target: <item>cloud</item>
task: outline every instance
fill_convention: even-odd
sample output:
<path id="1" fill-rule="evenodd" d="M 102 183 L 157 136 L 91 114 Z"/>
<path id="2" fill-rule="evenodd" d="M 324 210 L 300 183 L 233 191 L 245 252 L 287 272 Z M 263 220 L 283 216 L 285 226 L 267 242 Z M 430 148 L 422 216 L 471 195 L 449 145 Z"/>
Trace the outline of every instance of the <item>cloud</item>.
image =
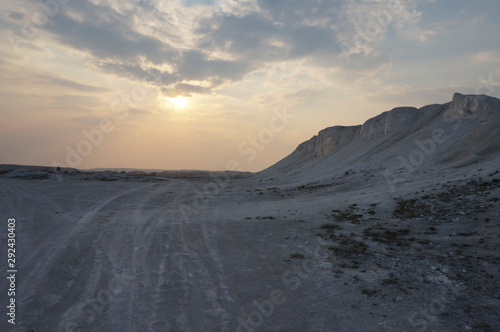
<path id="1" fill-rule="evenodd" d="M 345 1 L 340 0 L 312 0 L 308 1 L 296 0 L 279 0 L 269 1 L 259 0 L 258 2 L 261 12 L 272 21 L 284 26 L 292 27 L 303 26 L 315 26 L 329 29 L 336 24 L 340 18 L 339 13 L 340 8 L 344 5 Z"/>
<path id="2" fill-rule="evenodd" d="M 97 58 L 127 61 L 136 61 L 142 57 L 156 64 L 161 64 L 175 57 L 177 53 L 172 47 L 156 38 L 138 33 L 131 24 L 133 17 L 130 13 L 122 14 L 103 4 L 98 6 L 88 1 L 74 1 L 63 7 L 60 13 L 52 18 L 47 25 L 46 29 L 53 33 L 56 40 L 75 49 L 88 52 Z"/>
<path id="3" fill-rule="evenodd" d="M 110 89 L 83 84 L 70 80 L 58 77 L 44 73 L 46 74 L 38 74 L 32 75 L 37 79 L 33 82 L 34 84 L 47 85 L 61 87 L 70 89 L 82 92 L 95 93 L 102 93 L 111 91 Z"/>
<path id="4" fill-rule="evenodd" d="M 217 1 L 213 0 L 182 0 L 182 2 L 186 7 L 190 7 L 198 5 L 215 5 L 213 4 Z"/>
<path id="5" fill-rule="evenodd" d="M 249 74 L 262 69 L 273 63 L 294 61 L 306 58 L 315 59 L 314 65 L 328 67 L 334 66 L 349 67 L 340 57 L 343 50 L 338 45 L 355 37 L 361 27 L 369 20 L 383 20 L 385 11 L 391 11 L 385 19 L 391 23 L 382 27 L 383 32 L 367 44 L 361 45 L 356 44 L 353 52 L 376 56 L 373 51 L 385 37 L 390 26 L 403 31 L 415 29 L 420 14 L 415 8 L 415 0 L 395 0 L 400 6 L 388 6 L 387 2 L 376 0 L 336 0 L 276 0 L 272 1 L 256 0 L 183 1 L 173 0 L 167 3 L 158 0 L 126 1 L 96 1 L 83 0 L 71 2 L 61 7 L 59 13 L 50 19 L 44 28 L 52 40 L 73 50 L 77 50 L 88 56 L 87 62 L 96 70 L 135 82 L 140 82 L 159 87 L 159 91 L 182 95 L 207 94 L 228 84 L 244 80 Z M 86 92 L 99 92 L 91 87 L 55 78 L 41 78 L 44 83 L 65 85 L 69 88 Z M 373 58 L 365 57 L 349 69 L 356 70 L 360 68 L 375 68 L 379 65 Z"/>
<path id="6" fill-rule="evenodd" d="M 90 62 L 97 68 L 107 73 L 112 73 L 120 77 L 124 77 L 134 81 L 144 81 L 161 87 L 173 86 L 180 91 L 189 92 L 209 92 L 213 88 L 223 83 L 242 79 L 252 68 L 252 64 L 245 61 L 231 61 L 213 58 L 210 54 L 214 51 L 209 49 L 187 49 L 175 48 L 155 35 L 146 35 L 138 32 L 132 22 L 136 19 L 133 12 L 119 12 L 111 7 L 103 4 L 98 6 L 88 1 L 72 2 L 67 6 L 47 24 L 47 30 L 57 42 L 77 50 L 89 53 L 93 58 Z M 187 81 L 195 81 L 200 84 L 187 83 Z M 208 81 L 209 87 L 204 86 Z M 155 11 L 159 10 L 154 6 Z"/>
<path id="7" fill-rule="evenodd" d="M 500 62 L 500 51 L 493 51 L 491 52 L 481 52 L 477 54 L 472 58 L 472 62 L 479 63 L 496 63 Z"/>
<path id="8" fill-rule="evenodd" d="M 51 97 L 54 103 L 54 108 L 65 109 L 72 109 L 73 107 L 80 106 L 88 107 L 90 111 L 94 107 L 100 106 L 104 102 L 100 98 L 92 96 L 80 95 L 61 95 L 59 96 Z"/>
<path id="9" fill-rule="evenodd" d="M 302 102 L 308 98 L 315 90 L 307 88 L 302 88 L 292 92 L 282 91 L 276 93 L 268 94 L 258 97 L 258 103 L 264 106 L 269 107 L 275 108 L 286 105 L 288 107 L 296 105 Z"/>
<path id="10" fill-rule="evenodd" d="M 122 100 L 117 107 L 126 108 L 126 97 L 137 87 L 145 88 L 147 94 L 130 109 L 130 115 L 116 132 L 130 141 L 116 143 L 116 148 L 126 146 L 131 153 L 119 160 L 136 163 L 137 154 L 154 158 L 144 147 L 161 141 L 174 152 L 178 150 L 167 142 L 183 142 L 179 154 L 198 148 L 198 141 L 208 144 L 205 136 L 218 132 L 222 148 L 235 153 L 238 140 L 252 134 L 258 123 L 265 123 L 270 109 L 284 107 L 306 116 L 286 131 L 294 148 L 301 135 L 307 136 L 326 125 L 358 123 L 388 107 L 407 104 L 418 106 L 431 102 L 447 102 L 454 91 L 474 93 L 479 86 L 481 93 L 498 94 L 499 64 L 498 1 L 361 0 L 74 0 L 63 6 L 30 36 L 23 35 L 24 25 L 44 9 L 39 5 L 49 0 L 26 0 L 22 2 L 4 1 L 0 27 L 6 36 L 12 33 L 25 39 L 15 51 L 7 38 L 0 40 L 1 95 L 4 106 L 0 112 L 8 116 L 4 126 L 11 127 L 13 122 L 26 137 L 42 122 L 61 124 L 72 133 L 62 140 L 32 138 L 33 143 L 42 145 L 77 140 L 82 128 L 94 126 L 101 116 L 117 116 L 111 112 L 116 99 Z M 174 112 L 169 109 L 166 97 L 191 96 L 188 109 Z M 164 149 L 165 167 L 189 167 L 193 164 L 171 164 L 172 153 Z M 207 165 L 199 153 L 190 153 L 200 165 Z M 2 135 L 3 141 L 11 141 L 15 134 Z M 51 137 L 53 129 L 46 129 L 43 134 Z M 128 143 L 138 144 L 136 149 L 131 149 Z M 230 153 L 221 154 L 221 158 L 231 157 Z M 272 163 L 275 154 L 265 162 Z M 107 154 L 112 159 L 119 155 Z M 204 158 L 214 159 L 207 153 Z"/>
<path id="11" fill-rule="evenodd" d="M 237 17 L 243 17 L 250 14 L 258 11 L 259 5 L 257 0 L 218 0 L 218 7 L 225 15 L 229 15 Z"/>
<path id="12" fill-rule="evenodd" d="M 182 54 L 182 58 L 177 65 L 177 72 L 186 80 L 192 80 L 201 81 L 209 79 L 236 80 L 241 79 L 250 69 L 251 65 L 243 61 L 237 62 L 221 60 L 209 60 L 202 52 L 195 50 L 191 50 Z"/>
<path id="13" fill-rule="evenodd" d="M 151 114 L 151 112 L 147 110 L 136 108 L 130 108 L 129 111 L 131 114 L 140 115 L 147 115 Z"/>
<path id="14" fill-rule="evenodd" d="M 24 14 L 19 12 L 10 12 L 8 16 L 10 18 L 14 20 L 19 21 L 23 19 L 24 18 Z"/>
<path id="15" fill-rule="evenodd" d="M 109 60 L 96 60 L 91 63 L 98 69 L 99 69 L 105 73 L 112 74 L 117 76 L 126 78 L 132 81 L 139 81 L 145 83 L 164 85 L 170 85 L 183 79 L 181 77 L 178 73 L 171 73 L 154 68 L 145 68 L 139 64 L 114 62 Z"/>
<path id="16" fill-rule="evenodd" d="M 170 97 L 181 96 L 189 96 L 194 93 L 201 94 L 205 94 L 210 92 L 210 88 L 182 83 L 177 83 L 173 88 L 167 89 L 163 89 L 164 94 Z"/>
<path id="17" fill-rule="evenodd" d="M 355 54 L 357 53 L 370 54 L 387 38 L 387 35 L 391 28 L 411 39 L 421 39 L 425 37 L 426 33 L 417 26 L 422 14 L 416 8 L 417 0 L 392 0 L 388 1 L 376 0 L 353 0 L 348 2 L 341 8 L 340 15 L 341 19 L 337 31 L 337 36 L 344 47 L 349 49 L 349 52 Z"/>
<path id="18" fill-rule="evenodd" d="M 72 117 L 68 119 L 80 126 L 86 127 L 90 127 L 97 126 L 102 119 L 101 117 L 94 116 L 88 115 L 90 116 L 86 116 Z"/>

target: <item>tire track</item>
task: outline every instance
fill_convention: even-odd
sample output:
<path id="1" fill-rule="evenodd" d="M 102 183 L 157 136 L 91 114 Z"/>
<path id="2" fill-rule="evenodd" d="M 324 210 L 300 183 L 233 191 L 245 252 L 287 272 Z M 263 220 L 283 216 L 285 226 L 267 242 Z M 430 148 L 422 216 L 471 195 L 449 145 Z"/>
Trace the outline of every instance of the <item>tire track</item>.
<path id="1" fill-rule="evenodd" d="M 87 271 L 83 267 L 89 254 L 95 254 L 90 251 L 93 242 L 92 235 L 92 230 L 88 231 L 89 222 L 102 210 L 114 201 L 124 196 L 130 195 L 149 186 L 135 188 L 122 192 L 116 193 L 94 204 L 90 211 L 85 213 L 64 232 L 57 238 L 58 242 L 50 241 L 50 248 L 44 247 L 45 253 L 41 259 L 31 265 L 28 274 L 22 279 L 29 280 L 29 287 L 23 286 L 23 297 L 21 301 L 34 304 L 45 302 L 41 300 L 47 296 L 53 296 L 46 293 L 52 291 L 59 295 L 49 305 L 37 306 L 37 310 L 26 312 L 25 323 L 31 326 L 40 325 L 36 323 L 41 319 L 45 321 L 52 316 L 55 309 L 51 307 L 65 301 L 64 299 L 71 290 L 80 273 Z M 37 192 L 37 203 L 50 202 L 55 206 L 59 206 L 51 198 L 43 193 Z M 57 289 L 50 281 L 55 277 L 65 283 Z M 90 271 L 100 265 L 95 264 L 88 267 Z"/>
<path id="2" fill-rule="evenodd" d="M 124 317 L 123 300 L 131 298 L 130 289 L 134 287 L 137 277 L 141 277 L 139 269 L 128 265 L 126 259 L 133 256 L 129 249 L 141 249 L 135 242 L 137 237 L 136 230 L 140 225 L 137 219 L 138 215 L 144 214 L 149 218 L 155 211 L 145 213 L 143 206 L 148 202 L 150 197 L 167 190 L 164 185 L 152 184 L 159 188 L 151 189 L 149 185 L 147 193 L 137 193 L 129 197 L 119 197 L 111 204 L 106 205 L 101 212 L 97 228 L 92 229 L 96 236 L 92 246 L 92 250 L 104 258 L 95 257 L 92 265 L 100 266 L 100 270 L 93 272 L 99 277 L 99 282 L 86 285 L 85 295 L 80 297 L 80 302 L 90 301 L 103 291 L 110 291 L 110 285 L 113 279 L 120 278 L 123 283 L 119 287 L 126 288 L 117 293 L 111 292 L 113 299 L 102 308 L 88 326 L 83 323 L 83 328 L 93 327 L 105 331 L 110 329 L 105 326 L 109 318 L 116 323 L 116 317 Z M 66 311 L 62 318 L 67 321 L 72 318 Z M 116 209 L 117 206 L 127 206 L 129 209 Z M 111 326 L 111 328 L 116 329 L 120 326 Z M 142 197 L 138 203 L 137 197 Z M 100 264 L 99 259 L 105 263 Z M 147 283 L 149 281 L 140 281 Z M 118 305 L 114 305 L 115 301 Z"/>
<path id="3" fill-rule="evenodd" d="M 178 194 L 182 195 L 180 201 L 191 205 L 192 181 L 174 180 L 166 183 L 153 183 L 96 197 L 97 202 L 84 198 L 101 191 L 101 184 L 92 184 L 74 198 L 85 202 L 89 209 L 83 212 L 76 209 L 82 203 L 60 202 L 71 198 L 66 197 L 54 198 L 52 188 L 36 190 L 30 187 L 2 189 L 1 194 L 10 198 L 5 201 L 16 209 L 30 206 L 28 212 L 32 217 L 44 212 L 64 211 L 71 207 L 73 213 L 81 214 L 75 219 L 68 215 L 57 215 L 57 223 L 69 225 L 64 229 L 47 231 L 52 239 L 56 233 L 57 242 L 48 241 L 31 253 L 30 260 L 25 260 L 28 284 L 24 288 L 23 300 L 32 310 L 26 318 L 25 328 L 45 331 L 57 321 L 58 330 L 64 331 L 68 323 L 81 322 L 81 330 L 104 331 L 114 330 L 133 331 L 229 331 L 231 306 L 234 304 L 226 280 L 223 265 L 216 241 L 216 226 L 210 229 L 205 221 L 194 220 L 187 225 L 175 215 Z M 84 316 L 80 310 L 83 305 L 93 301 L 99 292 L 106 289 L 115 275 L 127 275 L 132 277 L 125 282 L 121 291 L 113 295 L 112 301 L 104 306 L 91 318 Z M 54 275 L 64 283 L 57 288 L 49 282 Z"/>
<path id="4" fill-rule="evenodd" d="M 50 268 L 52 268 L 56 259 L 71 243 L 75 234 L 81 234 L 81 232 L 89 221 L 100 211 L 109 204 L 122 196 L 131 194 L 144 188 L 135 188 L 125 192 L 116 194 L 98 203 L 96 203 L 92 209 L 84 214 L 75 224 L 73 229 L 66 235 L 64 239 L 60 241 L 60 244 L 47 254 L 46 258 L 35 265 L 30 273 L 28 274 L 27 279 L 32 280 L 41 279 L 45 279 Z M 36 289 L 37 284 L 36 283 L 32 289 Z M 35 278 L 35 273 L 36 275 L 39 278 Z"/>

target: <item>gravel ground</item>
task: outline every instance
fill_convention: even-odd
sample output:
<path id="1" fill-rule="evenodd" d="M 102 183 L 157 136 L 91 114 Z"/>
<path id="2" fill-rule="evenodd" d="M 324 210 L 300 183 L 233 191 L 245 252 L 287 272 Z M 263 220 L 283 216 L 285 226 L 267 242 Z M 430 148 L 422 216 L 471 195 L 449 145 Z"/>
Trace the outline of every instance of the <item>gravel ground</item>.
<path id="1" fill-rule="evenodd" d="M 181 178 L 127 177 L 110 175 L 111 180 L 98 176 L 64 175 L 62 183 L 54 174 L 16 177 L 0 176 L 0 214 L 3 219 L 16 218 L 16 326 L 8 324 L 5 315 L 0 324 L 1 331 L 391 331 L 500 331 L 499 251 L 500 233 L 500 174 L 470 166 L 447 176 L 428 174 L 400 187 L 396 194 L 389 191 L 381 173 L 367 171 L 313 184 L 275 182 L 258 176 Z M 7 226 L 1 232 L 2 249 L 7 252 Z M 1 293 L 6 294 L 9 287 L 7 279 L 2 277 Z M 2 263 L 0 275 L 7 276 L 7 265 Z"/>

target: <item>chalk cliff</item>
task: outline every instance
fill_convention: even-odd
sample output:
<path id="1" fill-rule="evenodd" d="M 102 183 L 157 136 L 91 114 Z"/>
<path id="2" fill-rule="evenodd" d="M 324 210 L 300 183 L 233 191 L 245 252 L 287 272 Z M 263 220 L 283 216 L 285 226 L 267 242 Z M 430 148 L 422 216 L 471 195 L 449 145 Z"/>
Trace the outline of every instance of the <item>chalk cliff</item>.
<path id="1" fill-rule="evenodd" d="M 444 150 L 428 157 L 428 160 L 443 158 L 455 161 L 477 155 L 483 155 L 494 152 L 499 152 L 500 136 L 497 129 L 500 124 L 500 99 L 484 95 L 463 95 L 459 93 L 455 93 L 451 102 L 444 104 L 438 104 L 428 105 L 420 108 L 410 107 L 398 107 L 367 120 L 364 124 L 355 126 L 334 126 L 323 129 L 315 136 L 299 145 L 294 152 L 276 164 L 267 169 L 263 173 L 278 171 L 284 172 L 298 170 L 303 164 L 326 163 L 349 166 L 347 160 L 355 161 L 370 162 L 370 166 L 382 165 L 392 158 L 403 155 L 407 151 L 415 150 L 415 140 L 431 137 L 436 129 L 446 137 L 445 142 L 438 147 Z"/>

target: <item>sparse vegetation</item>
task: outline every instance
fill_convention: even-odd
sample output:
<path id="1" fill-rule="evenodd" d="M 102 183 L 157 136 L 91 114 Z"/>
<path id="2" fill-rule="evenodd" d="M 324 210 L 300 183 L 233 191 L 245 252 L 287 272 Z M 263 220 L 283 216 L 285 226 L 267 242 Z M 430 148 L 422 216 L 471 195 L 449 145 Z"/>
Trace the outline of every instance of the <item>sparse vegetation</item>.
<path id="1" fill-rule="evenodd" d="M 390 272 L 388 278 L 382 280 L 382 284 L 385 285 L 387 285 L 398 284 L 399 280 L 399 278 L 395 276 L 396 275 L 392 272 Z"/>
<path id="2" fill-rule="evenodd" d="M 387 229 L 384 229 L 379 226 L 378 228 L 367 228 L 363 230 L 364 238 L 371 237 L 375 241 L 390 245 L 395 244 L 399 246 L 408 246 L 408 239 L 402 238 L 407 235 L 411 232 L 407 229 L 401 229 L 392 231 Z"/>
<path id="3" fill-rule="evenodd" d="M 393 212 L 393 216 L 401 219 L 404 218 L 414 218 L 421 217 L 430 213 L 429 206 L 417 199 L 410 199 L 406 200 L 400 199 L 396 199 L 396 207 Z"/>
<path id="4" fill-rule="evenodd" d="M 294 254 L 293 252 L 290 256 L 290 258 L 300 259 L 304 259 L 306 258 L 303 254 L 296 252 Z"/>
<path id="5" fill-rule="evenodd" d="M 364 216 L 355 212 L 359 209 L 357 209 L 357 204 L 351 204 L 345 211 L 341 212 L 338 210 L 332 210 L 332 216 L 339 221 L 348 221 L 355 224 L 359 224 Z"/>
<path id="6" fill-rule="evenodd" d="M 301 191 L 311 192 L 326 188 L 327 188 L 340 184 L 339 182 L 333 182 L 335 183 L 325 184 L 319 184 L 315 185 L 311 184 L 306 185 L 302 185 L 296 188 Z"/>
<path id="7" fill-rule="evenodd" d="M 364 288 L 362 290 L 361 288 L 361 293 L 367 295 L 368 297 L 372 297 L 373 295 L 377 294 L 378 291 L 376 289 Z"/>
<path id="8" fill-rule="evenodd" d="M 336 224 L 321 224 L 323 225 L 319 226 L 319 229 L 324 229 L 335 230 L 339 230 L 343 228 L 340 225 Z"/>
<path id="9" fill-rule="evenodd" d="M 327 245 L 327 249 L 331 250 L 335 254 L 340 257 L 344 258 L 348 258 L 353 257 L 360 255 L 365 255 L 369 254 L 368 251 L 368 246 L 364 242 L 353 239 L 343 234 L 341 234 L 336 244 Z"/>

